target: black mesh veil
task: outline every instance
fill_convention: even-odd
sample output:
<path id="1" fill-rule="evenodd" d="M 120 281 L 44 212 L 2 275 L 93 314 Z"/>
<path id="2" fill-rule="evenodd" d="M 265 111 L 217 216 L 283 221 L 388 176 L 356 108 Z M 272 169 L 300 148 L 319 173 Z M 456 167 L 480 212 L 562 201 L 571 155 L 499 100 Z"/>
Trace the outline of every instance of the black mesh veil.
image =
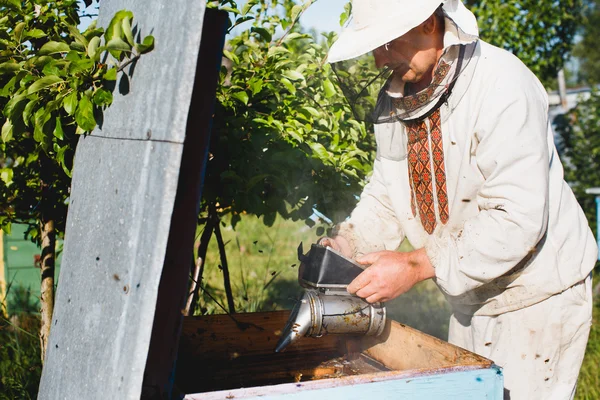
<path id="1" fill-rule="evenodd" d="M 357 120 L 378 124 L 396 121 L 406 122 L 426 117 L 430 111 L 434 109 L 450 95 L 455 82 L 462 72 L 468 65 L 477 46 L 477 41 L 471 43 L 451 46 L 446 48 L 439 60 L 434 72 L 431 84 L 420 92 L 404 95 L 409 91 L 395 72 L 401 68 L 388 67 L 378 70 L 375 66 L 373 54 L 367 54 L 355 59 L 339 62 L 332 64 L 339 85 L 350 105 Z"/>

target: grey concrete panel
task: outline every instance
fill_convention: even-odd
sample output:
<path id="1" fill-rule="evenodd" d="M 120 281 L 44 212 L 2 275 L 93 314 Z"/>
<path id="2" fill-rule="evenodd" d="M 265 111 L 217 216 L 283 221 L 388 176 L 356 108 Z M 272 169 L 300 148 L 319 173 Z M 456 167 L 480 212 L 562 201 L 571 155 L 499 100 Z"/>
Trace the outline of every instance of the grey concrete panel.
<path id="1" fill-rule="evenodd" d="M 204 1 L 196 0 L 102 0 L 99 20 L 105 25 L 116 10 L 131 9 L 144 35 L 152 32 L 156 39 L 156 50 L 142 57 L 133 70 L 124 70 L 130 74 L 128 94 L 120 95 L 118 81 L 113 105 L 105 112 L 101 127 L 80 140 L 77 148 L 65 242 L 52 328 L 40 386 L 39 399 L 139 399 L 154 317 L 158 288 L 164 263 L 180 170 L 183 147 L 203 24 Z"/>
<path id="2" fill-rule="evenodd" d="M 39 399 L 139 399 L 154 314 L 158 286 L 163 265 L 173 205 L 173 195 L 176 190 L 182 146 L 178 144 L 116 140 L 89 137 L 81 140 L 77 150 L 77 158 L 63 258 L 63 262 L 47 356 L 40 388 Z M 127 155 L 126 160 L 114 156 L 119 154 Z"/>
<path id="3" fill-rule="evenodd" d="M 106 27 L 115 13 L 124 9 L 132 11 L 134 15 L 133 28 L 137 28 L 142 38 L 151 33 L 155 38 L 155 49 L 151 52 L 143 55 L 137 63 L 125 68 L 125 74 L 119 74 L 113 94 L 114 98 L 113 104 L 106 111 L 105 120 L 100 129 L 94 130 L 93 135 L 112 137 L 163 140 L 182 143 L 185 135 L 185 128 L 193 86 L 203 22 L 205 0 L 101 0 L 98 25 Z"/>

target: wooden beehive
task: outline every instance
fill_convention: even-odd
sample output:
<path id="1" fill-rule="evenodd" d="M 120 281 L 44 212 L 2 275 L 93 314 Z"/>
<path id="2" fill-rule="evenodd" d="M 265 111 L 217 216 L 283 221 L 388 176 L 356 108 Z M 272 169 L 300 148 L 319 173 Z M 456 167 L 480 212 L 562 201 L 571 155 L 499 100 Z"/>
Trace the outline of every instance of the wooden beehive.
<path id="1" fill-rule="evenodd" d="M 378 337 L 325 336 L 321 338 L 303 338 L 289 346 L 283 353 L 274 353 L 275 345 L 289 315 L 289 311 L 273 312 L 185 318 L 180 344 L 175 386 L 190 399 L 242 399 L 258 397 L 272 399 L 291 397 L 301 399 L 336 398 L 357 399 L 375 395 L 391 398 L 426 399 L 452 398 L 465 399 L 503 399 L 503 381 L 501 371 L 489 360 L 397 322 L 388 320 L 384 333 Z"/>

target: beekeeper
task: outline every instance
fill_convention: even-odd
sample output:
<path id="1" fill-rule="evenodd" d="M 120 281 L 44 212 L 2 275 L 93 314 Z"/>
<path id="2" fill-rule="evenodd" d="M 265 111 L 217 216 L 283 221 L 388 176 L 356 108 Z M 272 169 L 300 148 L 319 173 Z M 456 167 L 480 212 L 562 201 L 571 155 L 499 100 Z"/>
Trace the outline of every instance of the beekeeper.
<path id="1" fill-rule="evenodd" d="M 563 175 L 548 119 L 548 99 L 544 88 L 531 71 L 514 55 L 480 40 L 475 16 L 457 0 L 352 0 L 353 25 L 342 32 L 329 52 L 329 61 L 337 72 L 353 108 L 374 122 L 377 150 L 372 176 L 351 216 L 336 228 L 334 236 L 320 241 L 369 266 L 347 289 L 370 302 L 391 300 L 421 281 L 433 278 L 453 308 L 449 331 L 449 342 L 489 358 L 503 368 L 506 399 L 572 399 L 591 326 L 592 299 L 590 274 L 597 257 L 597 247 L 585 217 Z M 384 78 L 377 101 L 367 113 L 362 101 L 367 88 L 342 83 L 353 74 L 343 72 L 353 65 L 364 66 L 371 53 Z M 406 237 L 416 250 L 405 254 L 395 250 Z"/>

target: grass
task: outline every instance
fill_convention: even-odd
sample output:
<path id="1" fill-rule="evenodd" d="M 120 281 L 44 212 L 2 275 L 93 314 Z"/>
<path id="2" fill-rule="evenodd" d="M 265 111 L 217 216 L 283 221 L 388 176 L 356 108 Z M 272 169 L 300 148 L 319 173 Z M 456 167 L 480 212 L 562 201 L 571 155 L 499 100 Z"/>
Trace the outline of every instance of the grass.
<path id="1" fill-rule="evenodd" d="M 305 251 L 317 240 L 316 227 L 310 228 L 302 222 L 294 222 L 278 217 L 272 227 L 266 227 L 258 217 L 245 215 L 233 231 L 230 225 L 221 226 L 230 272 L 236 312 L 252 312 L 292 308 L 302 289 L 297 285 L 297 271 L 298 267 L 297 254 L 298 245 L 303 242 Z M 205 263 L 203 283 L 208 294 L 204 293 L 196 310 L 196 314 L 224 313 L 223 308 L 227 308 L 221 265 L 216 240 L 213 236 L 209 245 Z"/>
<path id="2" fill-rule="evenodd" d="M 586 354 L 584 359 L 579 378 L 575 400 L 596 400 L 600 399 L 600 300 L 597 296 L 593 313 L 593 322 L 586 350 Z"/>
<path id="3" fill-rule="evenodd" d="M 41 375 L 42 365 L 40 358 L 40 341 L 38 336 L 40 320 L 36 312 L 35 301 L 27 289 L 13 288 L 17 292 L 12 303 L 7 309 L 12 310 L 20 310 L 8 316 L 5 310 L 0 310 L 0 400 L 27 399 L 36 399 Z"/>

